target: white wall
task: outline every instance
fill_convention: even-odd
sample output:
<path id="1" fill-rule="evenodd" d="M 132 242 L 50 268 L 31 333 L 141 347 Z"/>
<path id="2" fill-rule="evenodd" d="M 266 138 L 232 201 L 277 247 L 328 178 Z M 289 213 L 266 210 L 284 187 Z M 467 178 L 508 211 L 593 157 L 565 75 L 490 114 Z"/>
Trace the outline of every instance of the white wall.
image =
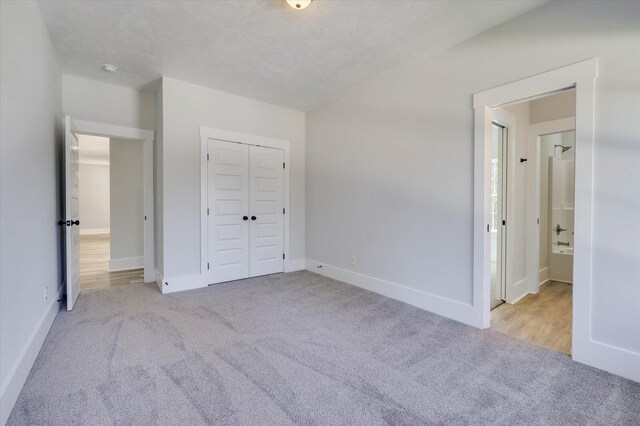
<path id="1" fill-rule="evenodd" d="M 109 186 L 110 176 L 108 164 L 96 164 L 80 163 L 79 170 L 79 197 L 80 219 L 80 234 L 108 233 L 110 226 L 110 190 Z"/>
<path id="2" fill-rule="evenodd" d="M 530 123 L 532 124 L 555 120 L 564 118 L 575 117 L 576 99 L 576 94 L 575 90 L 569 90 L 554 95 L 545 97 L 530 101 Z"/>
<path id="3" fill-rule="evenodd" d="M 640 57 L 637 53 L 640 36 L 640 3 L 600 2 L 552 2 L 431 58 L 424 58 L 385 73 L 343 93 L 307 114 L 307 258 L 403 285 L 391 288 L 398 298 L 408 288 L 462 303 L 460 311 L 455 313 L 447 300 L 439 299 L 451 317 L 464 318 L 464 306 L 472 302 L 473 114 L 471 97 L 474 93 L 592 57 L 599 57 L 599 77 L 596 84 L 595 191 L 593 273 L 592 338 L 600 342 L 640 354 L 640 220 L 640 172 L 640 133 Z M 357 266 L 351 266 L 349 256 L 358 256 Z"/>
<path id="4" fill-rule="evenodd" d="M 63 102 L 63 113 L 77 119 L 152 130 L 155 128 L 155 94 L 151 91 L 141 91 L 124 87 L 95 81 L 70 75 L 64 74 L 62 78 Z"/>
<path id="5" fill-rule="evenodd" d="M 154 147 L 154 239 L 155 266 L 158 277 L 156 278 L 158 282 L 162 282 L 164 259 L 164 255 L 163 248 L 164 244 L 163 233 L 163 186 L 162 168 L 163 160 L 163 107 L 162 84 L 162 79 L 156 82 L 155 101 L 155 121 L 156 125 Z"/>
<path id="6" fill-rule="evenodd" d="M 0 384 L 0 425 L 5 423 L 59 307 L 57 300 L 62 283 L 59 254 L 61 234 L 56 222 L 61 218 L 59 183 L 61 178 L 61 76 L 50 39 L 42 20 L 38 5 L 34 2 L 3 2 L 0 6 L 0 206 Z"/>
<path id="7" fill-rule="evenodd" d="M 111 234 L 110 247 L 111 269 L 143 267 L 144 243 L 144 214 L 143 203 L 144 199 L 143 176 L 143 141 L 122 140 L 110 138 L 110 189 Z"/>
<path id="8" fill-rule="evenodd" d="M 165 278 L 187 276 L 200 273 L 200 126 L 209 127 L 286 140 L 291 143 L 290 180 L 290 253 L 292 259 L 305 259 L 305 117 L 304 113 L 237 96 L 168 78 L 163 78 L 162 86 L 163 120 L 162 128 L 163 242 L 163 269 Z"/>

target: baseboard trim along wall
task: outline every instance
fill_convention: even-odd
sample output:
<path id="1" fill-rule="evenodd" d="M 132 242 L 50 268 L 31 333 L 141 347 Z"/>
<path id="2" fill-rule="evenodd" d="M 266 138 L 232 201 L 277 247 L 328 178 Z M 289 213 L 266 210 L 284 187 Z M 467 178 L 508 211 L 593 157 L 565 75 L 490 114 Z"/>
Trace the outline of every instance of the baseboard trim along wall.
<path id="1" fill-rule="evenodd" d="M 110 228 L 91 228 L 89 229 L 81 229 L 80 231 L 80 235 L 95 235 L 110 234 Z"/>
<path id="2" fill-rule="evenodd" d="M 434 313 L 472 326 L 477 327 L 477 321 L 474 321 L 472 306 L 394 283 L 386 281 L 312 260 L 307 260 L 306 269 L 312 272 L 362 288 L 409 304 Z M 586 364 L 635 381 L 640 382 L 640 371 L 637 367 L 640 363 L 640 354 L 592 340 L 589 349 L 583 352 L 588 356 L 581 358 L 573 357 L 574 361 Z M 530 293 L 525 293 L 522 297 Z"/>
<path id="3" fill-rule="evenodd" d="M 132 257 L 122 258 L 110 259 L 108 268 L 109 272 L 121 271 L 144 268 L 144 255 L 139 257 Z"/>
<path id="4" fill-rule="evenodd" d="M 173 293 L 175 292 L 189 290 L 206 287 L 211 284 L 210 279 L 204 275 L 199 274 L 195 274 L 180 276 L 168 276 L 164 277 L 158 273 L 157 276 L 157 282 L 160 289 L 163 294 Z M 284 261 L 284 273 L 304 270 L 306 264 L 305 259 L 293 259 Z"/>
<path id="5" fill-rule="evenodd" d="M 512 285 L 512 291 L 511 299 L 506 301 L 507 303 L 514 304 L 530 293 L 528 290 L 527 281 L 528 281 L 527 276 L 519 281 Z"/>
<path id="6" fill-rule="evenodd" d="M 475 318 L 472 305 L 467 304 L 395 283 L 383 280 L 323 263 L 307 259 L 306 264 L 306 269 L 315 273 L 389 297 L 465 324 L 474 326 L 477 322 Z"/>
<path id="7" fill-rule="evenodd" d="M 576 361 L 640 383 L 640 354 L 591 339 L 587 349 L 579 352 L 583 355 L 578 357 L 574 355 L 571 357 Z"/>
<path id="8" fill-rule="evenodd" d="M 303 259 L 297 259 L 285 260 L 284 271 L 287 272 L 293 272 L 303 270 L 307 269 L 306 268 L 306 259 L 302 258 Z"/>
<path id="9" fill-rule="evenodd" d="M 543 268 L 539 269 L 538 276 L 539 283 L 538 285 L 540 286 L 546 283 L 550 280 L 549 277 L 549 270 L 548 266 Z"/>
<path id="10" fill-rule="evenodd" d="M 5 424 L 33 366 L 52 324 L 60 308 L 60 303 L 56 301 L 61 299 L 65 286 L 66 285 L 62 285 L 58 295 L 52 301 L 36 327 L 33 331 L 26 345 L 21 352 L 17 362 L 12 366 L 5 380 L 2 384 L 0 390 L 0 424 Z"/>
<path id="11" fill-rule="evenodd" d="M 155 272 L 156 277 L 156 281 L 155 281 L 158 287 L 162 294 L 163 279 L 163 276 L 161 272 L 157 270 Z"/>

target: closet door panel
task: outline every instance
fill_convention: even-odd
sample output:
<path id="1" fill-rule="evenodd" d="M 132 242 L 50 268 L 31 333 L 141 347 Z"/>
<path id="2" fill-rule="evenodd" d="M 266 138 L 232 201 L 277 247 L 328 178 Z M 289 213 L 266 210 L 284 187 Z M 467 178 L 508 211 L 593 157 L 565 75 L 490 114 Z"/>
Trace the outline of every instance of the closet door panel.
<path id="1" fill-rule="evenodd" d="M 254 146 L 250 146 L 250 195 L 251 215 L 249 251 L 250 255 L 250 276 L 255 276 L 284 272 L 284 262 L 283 258 L 284 248 L 284 172 L 283 168 L 284 154 L 283 150 Z"/>
<path id="2" fill-rule="evenodd" d="M 208 166 L 208 233 L 209 273 L 213 278 L 213 282 L 223 282 L 249 277 L 249 220 L 243 218 L 249 216 L 249 145 L 217 140 L 209 140 L 208 151 L 209 155 Z"/>

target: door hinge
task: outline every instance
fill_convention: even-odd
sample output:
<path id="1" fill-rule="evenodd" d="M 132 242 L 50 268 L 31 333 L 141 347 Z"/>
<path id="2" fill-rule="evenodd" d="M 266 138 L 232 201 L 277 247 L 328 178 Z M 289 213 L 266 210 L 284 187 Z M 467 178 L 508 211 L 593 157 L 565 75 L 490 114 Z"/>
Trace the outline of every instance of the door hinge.
<path id="1" fill-rule="evenodd" d="M 285 259 L 285 255 L 283 252 L 283 256 L 282 254 L 283 257 L 283 261 Z"/>
<path id="2" fill-rule="evenodd" d="M 207 208 L 207 215 L 210 215 L 210 210 L 211 209 Z"/>
<path id="3" fill-rule="evenodd" d="M 487 232 L 490 232 L 490 224 L 487 224 Z"/>
<path id="4" fill-rule="evenodd" d="M 285 164 L 283 161 L 283 169 L 285 169 Z"/>
<path id="5" fill-rule="evenodd" d="M 540 220 L 538 217 L 537 219 L 537 223 L 539 226 L 540 222 Z"/>
<path id="6" fill-rule="evenodd" d="M 207 161 L 211 160 L 210 159 L 210 156 L 208 152 L 207 154 Z"/>
<path id="7" fill-rule="evenodd" d="M 285 214 L 285 208 L 283 208 L 283 214 Z"/>
<path id="8" fill-rule="evenodd" d="M 207 267 L 208 271 L 210 268 L 210 264 L 211 263 L 207 262 Z"/>
<path id="9" fill-rule="evenodd" d="M 144 218 L 145 222 L 147 220 L 147 216 L 145 214 Z"/>
<path id="10" fill-rule="evenodd" d="M 502 225 L 505 226 L 506 224 L 506 220 L 502 220 Z"/>

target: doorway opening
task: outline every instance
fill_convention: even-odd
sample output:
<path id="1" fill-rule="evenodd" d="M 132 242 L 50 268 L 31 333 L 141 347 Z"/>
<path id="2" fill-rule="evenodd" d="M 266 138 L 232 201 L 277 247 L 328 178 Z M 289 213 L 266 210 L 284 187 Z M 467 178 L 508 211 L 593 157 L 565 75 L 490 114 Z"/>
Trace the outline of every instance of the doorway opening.
<path id="1" fill-rule="evenodd" d="M 513 107 L 525 108 L 525 103 L 571 89 L 575 90 L 575 103 L 574 196 L 572 299 L 570 353 L 574 360 L 601 368 L 605 365 L 615 371 L 620 368 L 602 355 L 608 350 L 592 338 L 592 288 L 592 269 L 590 261 L 593 251 L 593 210 L 594 188 L 593 170 L 594 148 L 594 96 L 598 60 L 594 58 L 542 73 L 474 94 L 473 103 L 475 117 L 474 128 L 474 250 L 473 307 L 474 323 L 483 329 L 492 326 L 491 295 L 491 229 L 490 176 L 492 125 L 496 108 Z M 516 298 L 520 290 L 523 295 L 539 292 L 539 248 L 532 249 L 529 244 L 539 240 L 539 212 L 530 206 L 536 205 L 536 178 L 537 153 L 532 144 L 519 144 L 511 151 L 508 179 L 521 184 L 508 186 L 508 193 L 525 191 L 525 197 L 514 210 L 508 200 L 507 264 L 507 284 L 506 295 L 509 302 L 509 288 L 517 289 L 512 296 Z M 520 134 L 528 130 L 518 127 L 510 134 Z M 509 259 L 518 259 L 514 267 Z M 558 133 L 557 130 L 540 134 Z M 519 138 L 525 141 L 526 135 Z"/>
<path id="2" fill-rule="evenodd" d="M 491 326 L 496 330 L 562 353 L 571 354 L 572 300 L 574 229 L 574 217 L 575 89 L 571 88 L 552 94 L 494 109 L 494 118 L 509 114 L 508 127 L 501 128 L 493 124 L 493 143 L 499 142 L 501 134 L 508 130 L 514 132 L 513 149 L 517 151 L 519 160 L 513 164 L 513 190 L 505 190 L 502 207 L 510 203 L 515 207 L 504 216 L 501 229 L 508 228 L 514 235 L 513 239 L 496 240 L 497 252 L 507 252 L 496 277 L 503 276 L 503 304 L 498 305 L 492 296 Z M 529 277 L 528 257 L 532 257 L 537 267 Z M 536 232 L 529 233 L 527 227 L 529 219 L 537 226 Z M 503 176 L 504 182 L 509 182 L 506 171 Z M 494 240 L 492 235 L 492 256 Z"/>
<path id="3" fill-rule="evenodd" d="M 80 226 L 80 290 L 91 290 L 144 282 L 144 250 L 143 159 L 142 142 L 79 134 L 78 138 L 79 146 L 79 169 L 78 173 Z"/>
<path id="4" fill-rule="evenodd" d="M 87 121 L 76 120 L 66 115 L 64 119 L 65 136 L 64 159 L 64 217 L 57 223 L 64 228 L 64 271 L 66 286 L 66 310 L 72 310 L 81 290 L 81 226 L 85 231 L 85 235 L 104 235 L 107 229 L 109 235 L 101 241 L 95 241 L 94 250 L 103 254 L 97 256 L 104 261 L 107 255 L 108 261 L 107 272 L 126 269 L 133 267 L 139 268 L 140 256 L 129 256 L 131 245 L 120 242 L 130 240 L 131 229 L 118 223 L 131 215 L 130 226 L 137 227 L 142 219 L 143 247 L 142 263 L 143 267 L 143 282 L 153 282 L 156 278 L 154 249 L 153 152 L 154 131 Z M 96 213 L 89 213 L 95 205 L 85 206 L 88 221 L 80 220 L 82 199 L 81 188 L 82 151 L 80 139 L 86 136 L 101 137 L 92 139 L 95 156 L 102 155 L 102 163 L 106 162 L 106 151 L 110 161 L 114 160 L 118 167 L 113 173 L 109 173 L 109 188 L 113 187 L 112 180 L 116 187 L 125 189 L 114 204 L 109 193 L 109 218 L 100 225 L 95 225 Z M 139 180 L 140 172 L 142 176 L 142 192 L 143 206 L 140 212 L 132 206 L 139 201 L 140 193 L 131 190 Z M 105 286 L 111 276 L 103 276 L 95 282 L 86 279 L 85 288 Z M 85 188 L 90 190 L 84 197 L 92 197 L 100 185 L 92 185 L 88 179 Z M 141 162 L 139 152 L 135 164 L 131 164 L 132 157 L 137 157 L 129 151 L 138 149 L 135 145 L 142 146 Z M 105 184 L 103 171 L 102 205 L 106 203 Z M 117 244 L 113 244 L 114 230 L 118 233 Z M 105 249 L 106 239 L 109 243 L 109 248 Z M 91 154 L 90 148 L 86 154 Z M 88 164 L 83 168 L 88 170 Z"/>

